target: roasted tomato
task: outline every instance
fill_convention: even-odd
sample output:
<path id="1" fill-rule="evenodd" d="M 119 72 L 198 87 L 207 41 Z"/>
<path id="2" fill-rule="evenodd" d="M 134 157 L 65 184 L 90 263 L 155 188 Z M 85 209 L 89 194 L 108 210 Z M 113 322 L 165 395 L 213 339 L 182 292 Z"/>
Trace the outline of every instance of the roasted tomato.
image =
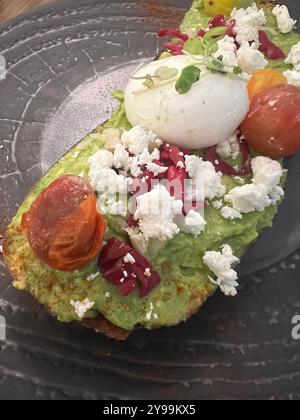
<path id="1" fill-rule="evenodd" d="M 71 175 L 64 175 L 49 185 L 37 198 L 27 213 L 23 214 L 22 227 L 26 234 L 31 247 L 36 256 L 43 262 L 55 269 L 63 271 L 72 271 L 82 268 L 95 258 L 101 249 L 106 226 L 103 216 L 98 213 L 96 205 L 96 200 L 90 186 L 83 178 Z"/>
<path id="2" fill-rule="evenodd" d="M 295 87 L 288 85 L 277 85 L 266 89 L 254 96 L 250 105 L 250 111 L 241 126 L 241 130 L 249 143 L 255 150 L 265 155 L 275 159 L 292 155 L 300 150 L 300 90 Z"/>
<path id="3" fill-rule="evenodd" d="M 269 69 L 265 69 L 263 70 L 259 70 L 255 71 L 249 82 L 247 87 L 250 99 L 251 99 L 257 94 L 263 90 L 270 87 L 280 84 L 286 84 L 287 80 L 285 76 L 280 72 Z"/>

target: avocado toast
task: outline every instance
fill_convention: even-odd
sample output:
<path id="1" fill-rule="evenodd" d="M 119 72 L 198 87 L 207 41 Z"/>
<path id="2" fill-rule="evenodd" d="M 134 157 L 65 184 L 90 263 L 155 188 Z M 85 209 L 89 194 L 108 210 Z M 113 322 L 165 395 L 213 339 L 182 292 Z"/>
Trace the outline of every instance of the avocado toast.
<path id="1" fill-rule="evenodd" d="M 81 321 L 84 325 L 117 339 L 124 339 L 139 326 L 149 329 L 176 325 L 198 311 L 207 299 L 220 287 L 225 294 L 234 296 L 237 284 L 234 266 L 263 228 L 270 227 L 283 195 L 282 185 L 286 174 L 279 163 L 249 148 L 242 133 L 235 133 L 235 138 L 216 148 L 211 146 L 187 149 L 175 144 L 169 145 L 169 137 L 153 134 L 151 127 L 143 128 L 133 122 L 133 115 L 128 118 L 129 97 L 128 93 L 115 92 L 115 96 L 120 100 L 120 106 L 109 121 L 96 129 L 59 161 L 31 191 L 7 230 L 4 243 L 4 259 L 14 278 L 14 286 L 18 289 L 28 291 L 61 322 Z M 90 184 L 106 223 L 105 241 L 100 251 L 83 266 L 70 271 L 56 268 L 39 258 L 28 233 L 31 219 L 27 216 L 27 226 L 24 220 L 41 194 L 57 180 L 65 176 L 73 176 L 84 179 Z M 172 231 L 160 231 L 164 238 L 158 235 L 159 226 L 151 233 L 147 219 L 139 207 L 140 200 L 135 212 L 123 211 L 117 212 L 112 209 L 101 181 L 113 171 L 121 180 L 140 179 L 147 184 L 145 168 L 161 179 L 164 173 L 170 173 L 174 165 L 185 172 L 185 178 L 195 182 L 194 171 L 210 177 L 201 200 L 195 202 L 204 206 L 204 212 L 197 212 L 197 206 L 174 214 L 172 218 L 166 217 L 162 220 Z M 263 26 L 273 29 L 268 36 L 284 54 L 286 58 L 268 59 L 268 67 L 280 72 L 293 71 L 286 61 L 292 46 L 299 42 L 300 37 L 292 31 L 285 34 L 278 31 L 276 18 L 272 12 L 274 5 L 263 3 L 266 22 Z M 201 2 L 195 1 L 181 27 L 181 35 L 193 31 L 184 42 L 197 38 L 195 31 L 206 30 L 211 19 L 206 13 Z M 220 67 L 220 55 L 204 65 L 213 74 L 203 77 L 215 77 L 216 84 L 231 71 Z M 172 56 L 172 47 L 167 43 L 158 68 L 171 69 L 177 68 Z M 254 191 L 261 190 L 256 204 L 241 202 L 241 194 L 254 187 Z M 197 46 L 192 45 L 182 62 L 185 68 L 194 66 L 194 57 L 198 55 Z M 180 205 L 180 196 L 173 196 L 165 187 L 161 187 L 160 193 L 155 196 L 159 200 L 166 196 L 173 206 Z M 153 89 L 154 77 L 142 77 L 145 72 L 134 76 L 144 89 Z M 110 266 L 122 260 L 122 276 L 116 281 L 112 277 Z M 146 268 L 139 279 L 135 280 L 137 273 L 129 271 L 133 265 L 144 267 L 144 263 Z M 142 150 L 134 150 L 135 140 L 146 141 Z M 190 82 L 189 90 L 181 95 L 189 95 L 200 79 Z M 117 258 L 110 258 L 116 248 L 120 251 L 121 244 L 125 244 Z M 238 65 L 232 67 L 239 78 L 243 69 Z M 160 78 L 167 83 L 173 72 L 167 76 L 160 71 Z M 158 191 L 159 187 L 147 189 L 144 195 Z M 187 216 L 195 218 L 197 223 L 187 224 Z M 119 206 L 121 191 L 116 189 L 110 193 L 117 193 Z M 141 163 L 142 153 L 147 154 L 145 163 Z M 117 155 L 118 145 L 122 145 L 121 156 Z M 156 215 L 151 221 L 154 225 L 160 216 Z M 138 158 L 140 163 L 133 170 L 133 164 Z M 174 150 L 180 158 L 174 163 Z M 179 71 L 174 77 L 178 83 Z M 130 189 L 131 197 L 137 191 Z M 218 261 L 223 263 L 222 270 L 218 265 Z M 182 45 L 175 42 L 175 49 Z M 110 165 L 106 159 L 114 159 Z M 129 284 L 128 275 L 132 277 Z"/>

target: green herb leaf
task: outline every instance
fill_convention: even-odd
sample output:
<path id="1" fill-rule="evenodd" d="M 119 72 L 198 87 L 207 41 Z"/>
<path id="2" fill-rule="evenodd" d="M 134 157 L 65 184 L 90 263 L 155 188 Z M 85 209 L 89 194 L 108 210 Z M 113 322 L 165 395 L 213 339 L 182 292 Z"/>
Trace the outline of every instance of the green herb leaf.
<path id="1" fill-rule="evenodd" d="M 215 43 L 216 39 L 216 38 L 220 38 L 224 37 L 226 33 L 228 28 L 226 27 L 218 27 L 210 29 L 205 35 L 204 34 L 203 41 L 206 43 L 211 43 L 213 40 Z"/>
<path id="2" fill-rule="evenodd" d="M 177 92 L 180 94 L 184 94 L 188 92 L 191 88 L 193 84 L 199 81 L 201 72 L 199 68 L 193 65 L 190 65 L 183 69 L 180 77 L 176 83 L 175 87 Z"/>
<path id="3" fill-rule="evenodd" d="M 145 80 L 143 84 L 146 88 L 150 89 L 154 86 L 154 82 L 151 75 L 149 74 L 148 73 L 145 77 Z"/>
<path id="4" fill-rule="evenodd" d="M 207 57 L 208 57 L 217 52 L 218 50 L 218 45 L 216 41 L 212 41 L 210 44 L 206 45 L 205 50 L 205 54 L 203 54 Z"/>
<path id="5" fill-rule="evenodd" d="M 172 68 L 167 66 L 163 66 L 161 67 L 160 67 L 155 71 L 154 76 L 159 78 L 162 80 L 167 80 L 177 76 L 178 72 L 179 71 L 175 68 Z"/>
<path id="6" fill-rule="evenodd" d="M 243 73 L 243 69 L 242 71 L 241 67 L 237 66 L 238 67 L 234 67 L 233 70 L 233 74 L 237 75 L 241 75 Z"/>
<path id="7" fill-rule="evenodd" d="M 226 73 L 226 71 L 224 65 L 221 61 L 214 59 L 212 60 L 206 64 L 206 68 L 209 70 L 213 72 L 217 72 Z"/>
<path id="8" fill-rule="evenodd" d="M 199 37 L 194 37 L 196 38 L 192 38 L 186 41 L 184 45 L 184 50 L 193 55 L 204 55 L 205 48 L 203 42 Z"/>

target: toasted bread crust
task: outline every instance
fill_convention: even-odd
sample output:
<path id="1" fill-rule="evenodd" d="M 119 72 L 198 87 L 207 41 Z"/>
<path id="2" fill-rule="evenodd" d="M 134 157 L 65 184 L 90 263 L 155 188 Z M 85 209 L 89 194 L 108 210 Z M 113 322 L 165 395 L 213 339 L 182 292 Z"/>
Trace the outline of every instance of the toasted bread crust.
<path id="1" fill-rule="evenodd" d="M 92 329 L 94 332 L 103 334 L 109 338 L 117 340 L 122 341 L 127 339 L 131 333 L 131 332 L 125 330 L 113 324 L 109 321 L 102 315 L 98 315 L 96 318 L 92 319 L 86 319 L 81 322 L 82 323 L 80 324 L 89 329 Z"/>

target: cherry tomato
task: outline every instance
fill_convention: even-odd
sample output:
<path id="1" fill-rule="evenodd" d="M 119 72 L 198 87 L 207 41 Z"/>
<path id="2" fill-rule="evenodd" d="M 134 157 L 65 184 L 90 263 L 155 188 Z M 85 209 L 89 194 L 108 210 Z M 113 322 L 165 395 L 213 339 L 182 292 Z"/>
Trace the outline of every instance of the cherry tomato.
<path id="1" fill-rule="evenodd" d="M 251 99 L 258 93 L 265 89 L 275 85 L 288 83 L 286 77 L 280 72 L 269 69 L 265 69 L 263 70 L 259 70 L 255 71 L 252 77 L 249 82 L 247 87 L 250 98 Z"/>
<path id="2" fill-rule="evenodd" d="M 241 130 L 249 143 L 255 150 L 265 155 L 275 159 L 292 155 L 300 150 L 300 90 L 295 87 L 288 85 L 276 85 L 262 91 L 253 97 L 250 106 L 250 111 L 241 126 Z"/>
<path id="3" fill-rule="evenodd" d="M 94 194 L 89 184 L 82 178 L 71 175 L 66 175 L 61 177 L 48 186 L 37 198 L 27 213 L 23 214 L 22 227 L 26 234 L 31 247 L 36 256 L 43 262 L 55 269 L 63 271 L 72 271 L 82 268 L 95 258 L 101 249 L 106 226 L 103 216 L 98 213 Z"/>

